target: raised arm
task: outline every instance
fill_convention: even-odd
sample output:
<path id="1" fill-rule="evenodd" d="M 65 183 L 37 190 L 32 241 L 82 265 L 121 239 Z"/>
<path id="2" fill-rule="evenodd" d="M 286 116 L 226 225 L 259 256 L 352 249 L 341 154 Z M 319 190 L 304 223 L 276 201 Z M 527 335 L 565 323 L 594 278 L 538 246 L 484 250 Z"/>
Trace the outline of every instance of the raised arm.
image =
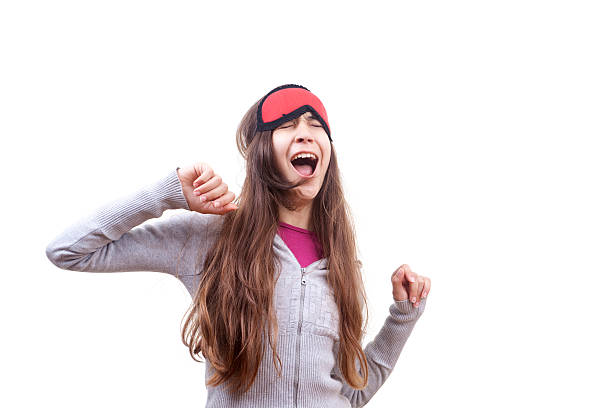
<path id="1" fill-rule="evenodd" d="M 399 357 L 401 352 L 417 321 L 424 311 L 426 299 L 422 299 L 417 308 L 407 299 L 402 301 L 396 301 L 389 307 L 389 315 L 380 331 L 364 350 L 367 362 L 369 375 L 367 386 L 361 390 L 356 390 L 346 383 L 337 365 L 332 369 L 332 377 L 343 382 L 341 394 L 348 398 L 352 407 L 362 407 L 368 402 L 384 383 L 391 373 Z M 364 373 L 361 369 L 358 358 L 355 366 L 363 377 Z"/>
<path id="2" fill-rule="evenodd" d="M 215 217 L 189 211 L 140 226 L 145 220 L 160 217 L 166 209 L 189 209 L 177 173 L 177 168 L 168 173 L 168 175 L 136 192 L 121 198 L 101 207 L 91 214 L 81 219 L 62 232 L 50 242 L 46 248 L 46 255 L 51 262 L 62 269 L 77 271 L 96 272 L 148 271 L 164 272 L 177 276 L 177 266 L 180 253 L 188 237 L 190 226 L 194 217 Z"/>

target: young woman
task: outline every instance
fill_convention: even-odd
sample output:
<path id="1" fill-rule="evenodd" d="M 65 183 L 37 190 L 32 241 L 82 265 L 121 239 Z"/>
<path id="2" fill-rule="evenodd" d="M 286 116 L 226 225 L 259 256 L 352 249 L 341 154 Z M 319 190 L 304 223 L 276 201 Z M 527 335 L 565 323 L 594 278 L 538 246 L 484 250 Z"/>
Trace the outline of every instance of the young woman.
<path id="1" fill-rule="evenodd" d="M 237 145 L 246 162 L 246 176 L 238 199 L 207 163 L 172 170 L 166 177 L 131 195 L 110 203 L 64 231 L 46 247 L 47 257 L 61 269 L 92 272 L 153 271 L 171 274 L 183 283 L 193 299 L 182 332 L 182 340 L 193 358 L 200 353 L 206 360 L 207 407 L 353 407 L 365 405 L 388 378 L 414 326 L 424 310 L 431 280 L 414 272 L 405 263 L 390 275 L 393 298 L 385 323 L 373 341 L 362 350 L 361 343 L 367 304 L 356 247 L 354 227 L 343 192 L 327 114 L 320 100 L 304 86 L 288 84 L 273 89 L 255 103 L 243 117 L 236 134 Z M 147 219 L 160 217 L 166 209 L 184 209 L 189 211 L 140 226 Z"/>

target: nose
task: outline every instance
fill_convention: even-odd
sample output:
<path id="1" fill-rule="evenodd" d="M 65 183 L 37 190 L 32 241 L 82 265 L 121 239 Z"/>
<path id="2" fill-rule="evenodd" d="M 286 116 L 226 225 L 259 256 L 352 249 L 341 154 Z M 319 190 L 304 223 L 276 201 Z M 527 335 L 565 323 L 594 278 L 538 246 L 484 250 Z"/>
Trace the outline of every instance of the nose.
<path id="1" fill-rule="evenodd" d="M 305 141 L 312 142 L 314 141 L 314 137 L 312 136 L 310 127 L 307 122 L 308 121 L 302 120 L 300 120 L 297 125 L 297 129 L 294 141 L 297 142 L 303 142 Z"/>

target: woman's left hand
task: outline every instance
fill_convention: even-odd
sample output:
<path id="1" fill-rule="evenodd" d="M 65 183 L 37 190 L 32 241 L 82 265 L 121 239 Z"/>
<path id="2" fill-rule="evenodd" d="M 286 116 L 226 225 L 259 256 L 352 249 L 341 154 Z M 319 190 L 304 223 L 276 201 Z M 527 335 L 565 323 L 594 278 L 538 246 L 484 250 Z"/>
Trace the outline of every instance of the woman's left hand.
<path id="1" fill-rule="evenodd" d="M 407 264 L 403 264 L 392 275 L 393 294 L 394 300 L 399 301 L 409 299 L 415 307 L 419 306 L 421 299 L 425 298 L 429 292 L 431 287 L 431 280 L 425 276 L 421 276 L 412 271 Z"/>

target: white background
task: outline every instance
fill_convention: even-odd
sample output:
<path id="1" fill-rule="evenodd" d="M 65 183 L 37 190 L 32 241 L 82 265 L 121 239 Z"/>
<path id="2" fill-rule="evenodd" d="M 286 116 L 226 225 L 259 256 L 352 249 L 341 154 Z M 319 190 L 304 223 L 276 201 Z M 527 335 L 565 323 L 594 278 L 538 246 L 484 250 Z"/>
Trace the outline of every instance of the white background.
<path id="1" fill-rule="evenodd" d="M 245 170 L 234 141 L 236 128 L 247 108 L 271 89 L 285 83 L 302 84 L 318 95 L 326 106 L 348 201 L 355 217 L 370 306 L 369 343 L 383 323 L 392 300 L 390 274 L 404 262 L 433 281 L 427 308 L 407 342 L 393 373 L 367 406 L 461 407 L 611 406 L 612 354 L 611 311 L 611 200 L 612 16 L 605 1 L 568 1 L 286 2 L 120 1 L 4 1 L 0 7 L 0 131 L 2 143 L 3 266 L 0 299 L 2 316 L 0 405 L 6 407 L 169 407 L 202 407 L 205 401 L 204 364 L 194 362 L 180 340 L 180 323 L 191 297 L 174 277 L 152 272 L 95 274 L 60 270 L 45 257 L 45 246 L 60 232 L 101 205 L 160 179 L 175 167 L 205 160 L 238 194 Z"/>

